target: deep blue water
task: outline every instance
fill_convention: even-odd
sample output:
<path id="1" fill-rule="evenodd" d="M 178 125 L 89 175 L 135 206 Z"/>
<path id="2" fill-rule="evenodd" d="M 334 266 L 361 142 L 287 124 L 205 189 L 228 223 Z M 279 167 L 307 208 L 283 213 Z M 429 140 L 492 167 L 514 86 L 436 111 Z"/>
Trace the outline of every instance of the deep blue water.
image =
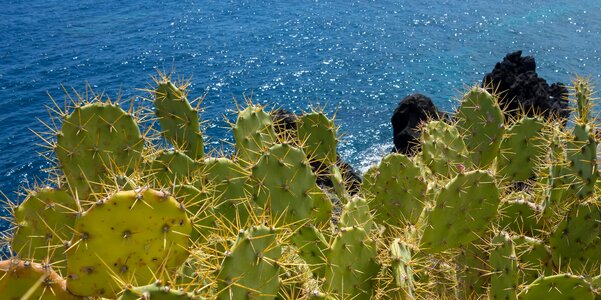
<path id="1" fill-rule="evenodd" d="M 418 91 L 431 96 L 439 106 L 448 110 L 465 86 L 477 83 L 506 53 L 519 49 L 536 57 L 539 74 L 550 81 L 568 82 L 574 74 L 590 75 L 599 82 L 601 62 L 601 0 L 567 1 L 549 0 L 515 1 L 354 1 L 122 1 L 29 0 L 4 3 L 0 17 L 0 190 L 13 200 L 17 189 L 47 175 L 40 171 L 49 165 L 37 154 L 39 141 L 30 130 L 41 131 L 45 130 L 36 119 L 48 120 L 45 108 L 50 102 L 47 92 L 62 100 L 61 84 L 82 90 L 87 80 L 97 91 L 104 91 L 114 98 L 121 89 L 124 99 L 141 93 L 135 89 L 147 87 L 156 68 L 169 70 L 174 66 L 178 76 L 192 77 L 191 97 L 206 95 L 203 116 L 209 148 L 219 146 L 221 138 L 232 138 L 223 121 L 223 114 L 234 107 L 232 99 L 251 95 L 255 101 L 306 110 L 310 103 L 324 105 L 329 113 L 337 110 L 337 121 L 345 138 L 339 149 L 343 157 L 361 170 L 391 148 L 390 115 L 398 101 L 408 94 Z"/>

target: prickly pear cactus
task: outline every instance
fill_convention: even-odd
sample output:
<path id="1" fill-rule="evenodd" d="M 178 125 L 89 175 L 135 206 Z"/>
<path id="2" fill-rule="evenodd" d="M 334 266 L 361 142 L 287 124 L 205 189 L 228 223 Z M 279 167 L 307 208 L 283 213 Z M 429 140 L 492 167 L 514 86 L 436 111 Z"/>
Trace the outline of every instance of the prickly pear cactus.
<path id="1" fill-rule="evenodd" d="M 252 185 L 249 184 L 250 176 L 249 172 L 237 163 L 224 157 L 218 158 L 210 158 L 205 160 L 204 171 L 206 179 L 211 190 L 211 196 L 214 201 L 214 210 L 218 218 L 237 226 L 239 228 L 244 228 L 252 211 L 257 209 L 253 202 L 249 202 L 249 195 L 253 194 Z"/>
<path id="2" fill-rule="evenodd" d="M 337 147 L 337 130 L 332 120 L 328 119 L 326 115 L 322 112 L 311 112 L 303 115 L 299 118 L 297 128 L 297 136 L 305 152 L 309 157 L 311 161 L 315 161 L 322 166 L 323 170 L 325 167 L 334 165 L 337 158 L 336 145 Z"/>
<path id="3" fill-rule="evenodd" d="M 508 129 L 501 144 L 498 157 L 497 164 L 498 175 L 505 180 L 525 181 L 533 177 L 540 172 L 540 168 L 544 166 L 543 161 L 545 155 L 548 147 L 548 143 L 544 137 L 543 132 L 544 124 L 541 120 L 534 118 L 524 117 Z"/>
<path id="4" fill-rule="evenodd" d="M 539 236 L 543 231 L 542 216 L 544 208 L 530 201 L 528 201 L 534 198 L 526 192 L 521 191 L 519 192 L 515 192 L 507 196 L 501 203 L 499 210 L 499 228 L 516 233 L 531 236 Z"/>
<path id="5" fill-rule="evenodd" d="M 156 185 L 165 187 L 177 184 L 185 184 L 191 182 L 191 178 L 200 167 L 198 163 L 193 160 L 181 151 L 173 150 L 174 151 L 160 151 L 155 159 L 151 163 L 149 167 L 146 171 L 147 174 L 154 179 Z"/>
<path id="6" fill-rule="evenodd" d="M 373 291 L 373 284 L 376 276 L 379 270 L 379 267 L 375 259 L 377 254 L 375 243 L 363 229 L 358 227 L 352 227 L 348 228 L 342 228 L 332 243 L 327 259 L 324 287 L 324 291 L 328 294 L 337 299 L 348 299 L 354 297 L 360 299 L 369 299 Z"/>
<path id="7" fill-rule="evenodd" d="M 54 149 L 57 158 L 71 188 L 75 194 L 75 198 L 86 201 L 94 192 L 104 192 L 102 183 L 106 180 L 109 174 L 118 170 L 128 174 L 134 171 L 140 163 L 144 141 L 133 115 L 126 112 L 117 105 L 108 100 L 104 102 L 99 97 L 96 102 L 76 106 L 69 115 L 65 116 L 62 122 L 62 127 L 57 134 L 56 145 Z"/>
<path id="8" fill-rule="evenodd" d="M 272 120 L 269 114 L 260 106 L 250 104 L 248 107 L 238 113 L 237 121 L 233 126 L 233 130 L 237 154 L 242 165 L 252 165 L 260 158 L 264 151 L 273 145 L 277 139 Z"/>
<path id="9" fill-rule="evenodd" d="M 461 135 L 459 133 L 456 126 L 451 125 L 441 121 L 430 121 L 422 130 L 421 140 L 422 152 L 421 158 L 423 163 L 429 167 L 434 174 L 440 175 L 446 177 L 451 177 L 458 173 L 463 167 L 470 167 L 471 163 L 469 159 L 469 154 Z"/>
<path id="10" fill-rule="evenodd" d="M 188 256 L 189 237 L 192 227 L 183 207 L 171 195 L 150 189 L 142 190 L 119 192 L 107 199 L 99 202 L 77 219 L 74 227 L 76 238 L 67 252 L 67 284 L 69 291 L 77 295 L 88 296 L 115 297 L 123 287 L 124 283 L 129 283 L 132 279 L 138 284 L 147 284 L 176 271 Z"/>
<path id="11" fill-rule="evenodd" d="M 181 290 L 173 289 L 166 285 L 161 284 L 161 282 L 157 282 L 152 284 L 144 286 L 127 288 L 119 298 L 119 300 L 136 300 L 141 299 L 164 300 L 186 300 L 201 299 L 200 297 L 196 297 L 191 293 L 186 292 Z"/>
<path id="12" fill-rule="evenodd" d="M 77 204 L 73 198 L 65 191 L 52 188 L 42 188 L 29 192 L 27 197 L 14 211 L 13 221 L 15 225 L 16 229 L 11 241 L 11 249 L 20 257 L 26 259 L 32 259 L 37 261 L 52 262 L 61 266 L 64 259 L 64 244 L 71 239 L 73 233 L 71 229 L 75 223 L 75 219 L 79 211 Z"/>
<path id="13" fill-rule="evenodd" d="M 519 236 L 512 236 L 512 240 L 515 247 L 516 255 L 518 259 L 519 277 L 519 284 L 527 284 L 534 281 L 542 274 L 547 276 L 552 275 L 555 268 L 553 261 L 550 247 L 541 240 L 526 236 L 521 235 Z"/>
<path id="14" fill-rule="evenodd" d="M 367 233 L 371 230 L 373 222 L 373 218 L 370 212 L 370 209 L 367 201 L 359 197 L 354 197 L 344 206 L 339 222 L 339 227 L 358 227 L 363 228 Z"/>
<path id="15" fill-rule="evenodd" d="M 71 295 L 66 289 L 65 280 L 49 267 L 51 266 L 15 259 L 0 261 L 0 294 L 3 299 L 11 300 L 16 299 L 35 299 L 60 300 L 83 299 L 83 298 Z"/>
<path id="16" fill-rule="evenodd" d="M 270 210 L 273 220 L 279 220 L 288 224 L 308 220 L 315 220 L 317 226 L 325 220 L 316 221 L 313 217 L 317 214 L 325 212 L 328 221 L 332 207 L 331 203 L 324 201 L 319 189 L 316 184 L 316 177 L 311 168 L 302 149 L 297 148 L 288 144 L 277 144 L 268 149 L 267 153 L 263 154 L 257 163 L 252 169 L 253 180 L 258 189 L 255 201 L 258 206 Z"/>
<path id="17" fill-rule="evenodd" d="M 496 217 L 499 204 L 499 192 L 493 176 L 484 171 L 472 171 L 464 174 L 459 174 L 441 189 L 436 198 L 435 207 L 427 215 L 427 224 L 424 231 L 420 246 L 426 253 L 435 253 L 463 245 L 475 240 L 485 232 Z"/>
<path id="18" fill-rule="evenodd" d="M 184 150 L 185 154 L 195 160 L 199 160 L 203 158 L 204 152 L 204 146 L 202 134 L 200 131 L 200 126 L 198 114 L 198 110 L 193 108 L 187 98 L 187 93 L 184 86 L 178 87 L 166 77 L 162 77 L 157 83 L 158 85 L 154 92 L 154 97 L 155 112 L 160 124 L 162 135 L 172 144 L 177 148 Z"/>
<path id="19" fill-rule="evenodd" d="M 313 273 L 322 278 L 325 273 L 325 268 L 326 258 L 329 252 L 329 243 L 321 232 L 311 224 L 306 224 L 303 226 L 299 227 L 297 231 L 291 236 L 291 242 L 296 247 L 298 255 L 306 262 Z"/>
<path id="20" fill-rule="evenodd" d="M 243 299 L 274 299 L 278 292 L 280 285 L 279 275 L 281 270 L 278 262 L 282 253 L 277 231 L 276 229 L 263 226 L 256 226 L 246 230 L 241 230 L 235 243 L 227 253 L 217 273 L 218 285 L 218 291 L 217 299 L 226 299 L 230 300 Z"/>
<path id="21" fill-rule="evenodd" d="M 557 227 L 549 238 L 549 244 L 551 248 L 555 265 L 576 272 L 585 272 L 588 270 L 597 270 L 601 264 L 601 254 L 598 250 L 599 243 L 601 242 L 601 208 L 597 202 L 588 202 L 574 206 L 567 216 Z"/>
<path id="22" fill-rule="evenodd" d="M 390 154 L 383 158 L 379 166 L 369 170 L 362 185 L 362 193 L 369 201 L 370 207 L 375 213 L 375 221 L 380 224 L 389 224 L 393 226 L 403 226 L 416 223 L 423 209 L 426 199 L 426 184 L 424 179 L 422 178 L 420 168 L 409 158 L 401 154 Z"/>
<path id="23" fill-rule="evenodd" d="M 501 232 L 492 239 L 492 248 L 490 254 L 489 262 L 492 269 L 491 281 L 489 294 L 491 300 L 512 299 L 517 299 L 518 274 L 518 262 L 513 242 L 509 235 L 505 232 Z"/>
<path id="24" fill-rule="evenodd" d="M 412 265 L 412 254 L 409 245 L 399 239 L 395 239 L 390 247 L 390 253 L 392 261 L 392 269 L 395 283 L 398 288 L 397 292 L 401 300 L 402 299 L 415 299 L 415 284 Z"/>
<path id="25" fill-rule="evenodd" d="M 468 91 L 461 101 L 461 105 L 457 112 L 458 126 L 463 137 L 471 160 L 473 164 L 480 168 L 485 168 L 491 165 L 498 152 L 504 132 L 504 117 L 496 98 L 485 89 L 480 87 L 474 87 Z"/>
<path id="26" fill-rule="evenodd" d="M 561 274 L 557 275 L 540 277 L 522 290 L 518 296 L 522 300 L 555 299 L 574 299 L 591 300 L 595 299 L 595 295 L 591 286 L 583 277 L 569 274 Z"/>

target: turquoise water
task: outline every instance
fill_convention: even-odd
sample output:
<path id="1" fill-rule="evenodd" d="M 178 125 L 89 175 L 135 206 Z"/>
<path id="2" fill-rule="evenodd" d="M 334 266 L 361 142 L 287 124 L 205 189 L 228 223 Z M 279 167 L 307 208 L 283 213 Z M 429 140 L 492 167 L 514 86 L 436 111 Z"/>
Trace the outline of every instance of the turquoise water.
<path id="1" fill-rule="evenodd" d="M 206 95 L 203 116 L 209 148 L 219 147 L 223 139 L 232 139 L 222 115 L 234 107 L 233 97 L 243 102 L 243 95 L 250 96 L 257 102 L 301 110 L 309 109 L 309 104 L 326 106 L 328 113 L 336 112 L 337 122 L 345 137 L 339 148 L 343 158 L 362 170 L 391 148 L 392 142 L 389 120 L 394 107 L 404 96 L 417 91 L 427 94 L 443 109 L 451 110 L 454 98 L 468 85 L 477 83 L 506 53 L 519 49 L 536 57 L 539 74 L 552 82 L 567 82 L 576 73 L 590 75 L 598 82 L 601 68 L 601 1 L 510 1 L 428 1 L 424 4 L 413 1 L 241 1 L 162 1 L 150 4 L 144 1 L 49 1 L 11 1 L 0 14 L 0 190 L 14 200 L 19 186 L 32 184 L 38 178 L 46 178 L 43 169 L 49 165 L 36 154 L 39 141 L 29 129 L 41 131 L 45 130 L 36 119 L 48 120 L 45 107 L 51 103 L 46 92 L 62 100 L 61 84 L 82 90 L 87 82 L 96 89 L 114 97 L 121 91 L 124 99 L 143 94 L 135 89 L 147 87 L 156 69 L 169 70 L 175 66 L 176 75 L 192 78 L 191 97 Z"/>

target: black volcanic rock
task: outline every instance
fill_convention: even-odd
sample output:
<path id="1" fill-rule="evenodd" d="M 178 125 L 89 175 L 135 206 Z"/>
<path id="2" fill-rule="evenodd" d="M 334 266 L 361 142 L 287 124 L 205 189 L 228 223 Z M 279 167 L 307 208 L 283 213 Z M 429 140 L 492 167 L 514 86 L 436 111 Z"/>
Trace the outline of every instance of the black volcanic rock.
<path id="1" fill-rule="evenodd" d="M 440 112 L 429 97 L 416 93 L 406 97 L 401 101 L 395 109 L 391 119 L 393 129 L 394 145 L 393 151 L 411 156 L 420 151 L 419 140 L 420 135 L 419 124 L 429 119 L 438 119 L 445 114 Z"/>
<path id="2" fill-rule="evenodd" d="M 534 58 L 531 56 L 522 57 L 522 51 L 517 51 L 506 55 L 502 62 L 497 63 L 492 71 L 484 76 L 482 85 L 491 91 L 496 90 L 499 94 L 500 98 L 499 102 L 501 107 L 505 109 L 505 115 L 514 116 L 519 113 L 522 106 L 529 116 L 536 114 L 542 114 L 546 117 L 556 116 L 566 121 L 569 116 L 568 102 L 566 99 L 568 91 L 562 83 L 547 84 L 546 80 L 538 76 L 536 72 L 536 64 Z"/>

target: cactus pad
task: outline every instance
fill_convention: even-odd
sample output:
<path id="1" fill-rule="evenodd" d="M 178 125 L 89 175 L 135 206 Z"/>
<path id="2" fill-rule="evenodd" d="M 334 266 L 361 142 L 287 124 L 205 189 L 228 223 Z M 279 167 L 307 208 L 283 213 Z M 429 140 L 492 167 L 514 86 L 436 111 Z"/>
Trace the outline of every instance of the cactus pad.
<path id="1" fill-rule="evenodd" d="M 473 171 L 463 174 L 459 174 L 445 186 L 441 190 L 437 196 L 435 206 L 428 216 L 428 223 L 424 231 L 420 248 L 429 253 L 434 253 L 466 244 L 476 239 L 485 232 L 496 215 L 499 204 L 499 193 L 493 177 L 485 171 Z"/>
<path id="2" fill-rule="evenodd" d="M 517 299 L 516 289 L 517 290 L 519 274 L 518 271 L 518 263 L 513 242 L 507 233 L 503 232 L 493 237 L 492 242 L 489 263 L 492 269 L 490 290 L 489 292 L 491 300 Z"/>
<path id="3" fill-rule="evenodd" d="M 299 118 L 297 128 L 297 136 L 303 146 L 305 152 L 311 160 L 317 162 L 321 165 L 327 166 L 331 166 L 335 164 L 337 157 L 336 147 L 337 143 L 336 128 L 333 121 L 327 118 L 325 114 L 321 112 L 311 112 L 303 115 Z"/>
<path id="4" fill-rule="evenodd" d="M 508 129 L 501 144 L 498 157 L 497 164 L 498 175 L 508 180 L 524 181 L 533 177 L 538 173 L 543 165 L 543 160 L 547 150 L 547 143 L 542 132 L 544 125 L 542 121 L 535 118 L 524 117 Z"/>
<path id="5" fill-rule="evenodd" d="M 496 98 L 485 89 L 480 87 L 474 87 L 464 96 L 457 114 L 458 121 L 458 125 L 464 138 L 465 143 L 470 155 L 473 164 L 481 168 L 486 168 L 492 163 L 498 152 L 504 132 L 504 117 Z"/>
<path id="6" fill-rule="evenodd" d="M 540 277 L 522 290 L 518 296 L 522 300 L 529 300 L 550 299 L 548 300 L 563 299 L 594 300 L 595 298 L 591 285 L 582 277 L 569 274 L 561 274 L 545 277 Z"/>
<path id="7" fill-rule="evenodd" d="M 424 164 L 428 166 L 433 173 L 447 177 L 451 177 L 456 174 L 461 167 L 469 167 L 469 154 L 463 140 L 456 127 L 448 124 L 442 121 L 431 121 L 423 128 L 421 137 L 422 153 L 422 160 Z"/>
<path id="8" fill-rule="evenodd" d="M 75 299 L 83 299 L 72 295 L 66 290 L 65 280 L 52 270 L 49 265 L 45 265 L 14 259 L 8 260 L 0 261 L 0 291 L 1 299 L 13 300 L 20 299 L 68 300 Z"/>
<path id="9" fill-rule="evenodd" d="M 139 129 L 132 115 L 122 110 L 118 105 L 107 102 L 97 102 L 76 107 L 69 115 L 64 118 L 61 129 L 57 136 L 57 142 L 55 152 L 69 184 L 76 194 L 76 198 L 87 199 L 93 192 L 102 191 L 102 183 L 110 172 L 118 169 L 127 174 L 137 167 L 141 159 L 141 154 L 144 142 Z"/>
<path id="10" fill-rule="evenodd" d="M 217 299 L 226 299 L 230 300 L 243 299 L 273 299 L 278 293 L 280 285 L 279 275 L 280 273 L 280 267 L 279 262 L 282 250 L 277 238 L 277 233 L 275 229 L 262 226 L 256 226 L 248 230 L 240 232 L 236 241 L 231 250 L 227 252 L 219 270 L 217 275 L 218 281 L 218 292 Z"/>
<path id="11" fill-rule="evenodd" d="M 233 127 L 233 129 L 237 154 L 242 164 L 249 165 L 255 163 L 259 158 L 263 152 L 274 144 L 277 138 L 270 115 L 264 111 L 263 107 L 256 105 L 249 105 L 247 108 L 239 112 L 236 123 Z"/>
<path id="12" fill-rule="evenodd" d="M 161 274 L 168 274 L 175 271 L 188 257 L 188 247 L 191 224 L 182 206 L 172 197 L 164 193 L 149 189 L 142 190 L 118 192 L 105 201 L 99 202 L 77 220 L 74 227 L 78 238 L 67 252 L 68 289 L 75 295 L 113 297 L 122 289 L 114 278 L 120 278 L 124 281 L 135 279 L 136 283 L 141 285 L 153 282 Z"/>
<path id="13" fill-rule="evenodd" d="M 186 300 L 201 299 L 198 297 L 196 297 L 191 294 L 180 290 L 171 289 L 169 286 L 163 285 L 159 282 L 144 286 L 127 288 L 123 293 L 119 299 L 120 300 L 136 300 L 140 299 L 159 300 Z"/>

